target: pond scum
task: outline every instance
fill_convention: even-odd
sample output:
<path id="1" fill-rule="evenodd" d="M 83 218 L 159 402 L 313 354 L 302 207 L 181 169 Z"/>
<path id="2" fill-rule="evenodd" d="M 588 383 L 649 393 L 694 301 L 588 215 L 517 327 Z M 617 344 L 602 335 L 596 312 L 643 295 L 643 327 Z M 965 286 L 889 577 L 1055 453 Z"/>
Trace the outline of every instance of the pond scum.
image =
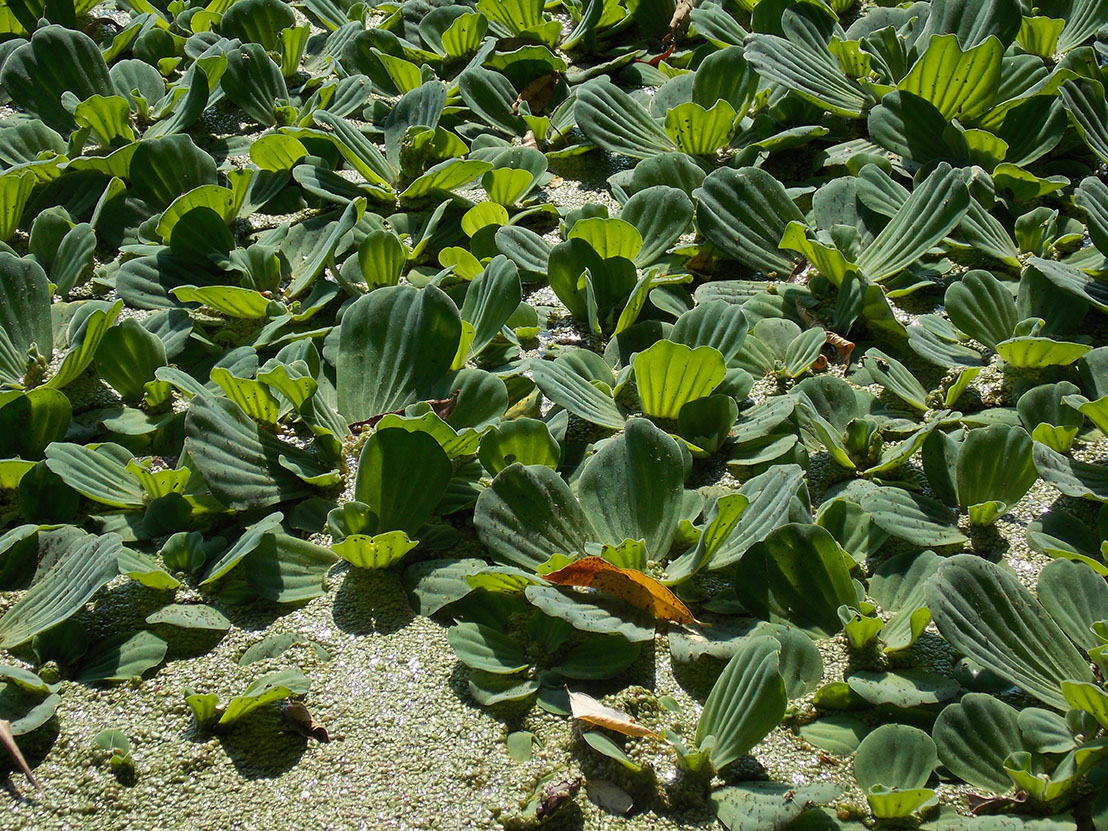
<path id="1" fill-rule="evenodd" d="M 572 829 L 923 829 L 927 831 L 1108 831 L 1108 328 L 1108 4 L 1101 0 L 511 0 L 368 2 L 337 0 L 4 0 L 0 5 L 0 643 L 0 735 L 10 776 L 0 827 L 17 829 Z"/>

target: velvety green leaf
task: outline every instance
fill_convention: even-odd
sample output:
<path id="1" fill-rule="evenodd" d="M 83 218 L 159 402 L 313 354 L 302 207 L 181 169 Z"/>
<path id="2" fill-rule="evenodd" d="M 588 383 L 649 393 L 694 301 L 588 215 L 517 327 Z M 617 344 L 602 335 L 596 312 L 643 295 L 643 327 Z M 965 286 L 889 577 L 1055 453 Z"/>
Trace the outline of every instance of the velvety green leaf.
<path id="1" fill-rule="evenodd" d="M 928 605 L 940 633 L 956 649 L 1046 704 L 1061 709 L 1067 706 L 1058 686 L 1064 680 L 1086 681 L 1092 678 L 1088 664 L 1045 610 L 1013 575 L 993 564 L 970 555 L 957 555 L 942 564 L 927 590 Z"/>

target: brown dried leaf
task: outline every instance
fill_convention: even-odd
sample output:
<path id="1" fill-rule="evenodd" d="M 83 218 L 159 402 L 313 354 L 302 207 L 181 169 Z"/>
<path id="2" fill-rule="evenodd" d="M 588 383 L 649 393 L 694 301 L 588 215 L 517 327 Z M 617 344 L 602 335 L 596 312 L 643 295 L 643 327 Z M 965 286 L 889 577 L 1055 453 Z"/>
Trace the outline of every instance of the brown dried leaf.
<path id="1" fill-rule="evenodd" d="M 669 24 L 670 31 L 674 33 L 683 31 L 688 27 L 690 15 L 694 5 L 694 0 L 677 0 L 676 7 Z"/>
<path id="2" fill-rule="evenodd" d="M 547 581 L 560 585 L 593 588 L 620 599 L 637 608 L 648 612 L 656 619 L 685 624 L 699 624 L 685 604 L 657 580 L 639 571 L 619 568 L 598 556 L 589 556 L 577 560 L 563 568 L 545 575 Z"/>
<path id="3" fill-rule="evenodd" d="M 434 413 L 444 420 L 452 413 L 456 406 L 460 390 L 455 390 L 448 398 L 427 400 L 426 402 Z M 364 429 L 374 427 L 387 415 L 394 415 L 403 416 L 406 408 L 401 408 L 396 410 L 375 415 L 365 420 L 352 423 L 348 426 L 354 435 Z"/>
<path id="4" fill-rule="evenodd" d="M 313 738 L 322 743 L 326 743 L 331 740 L 325 727 L 314 720 L 306 706 L 298 701 L 290 700 L 284 706 L 282 712 L 284 727 L 288 732 L 294 732 L 306 738 Z"/>
<path id="5" fill-rule="evenodd" d="M 11 722 L 0 718 L 0 741 L 6 749 L 17 766 L 23 773 L 32 786 L 38 789 L 42 788 L 33 775 L 18 746 L 11 731 Z"/>
<path id="6" fill-rule="evenodd" d="M 572 797 L 579 787 L 581 780 L 570 780 L 562 782 L 551 783 L 545 786 L 536 813 L 537 819 L 542 820 L 553 814 L 558 808 Z"/>
<path id="7" fill-rule="evenodd" d="M 569 697 L 572 716 L 589 724 L 611 730 L 631 737 L 649 737 L 661 740 L 659 734 L 637 723 L 633 717 L 621 711 L 603 705 L 596 699 L 586 694 L 572 692 L 567 690 Z"/>

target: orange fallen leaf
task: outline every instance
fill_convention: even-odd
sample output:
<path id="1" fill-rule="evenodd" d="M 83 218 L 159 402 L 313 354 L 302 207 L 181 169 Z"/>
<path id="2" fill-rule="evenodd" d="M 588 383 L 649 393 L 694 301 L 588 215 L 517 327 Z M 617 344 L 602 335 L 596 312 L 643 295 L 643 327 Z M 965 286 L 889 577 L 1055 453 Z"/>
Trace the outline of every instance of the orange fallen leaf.
<path id="1" fill-rule="evenodd" d="M 603 705 L 596 699 L 586 694 L 573 692 L 568 690 L 572 717 L 590 724 L 633 737 L 649 737 L 657 739 L 661 738 L 658 733 L 637 723 L 633 717 L 626 713 Z"/>
<path id="2" fill-rule="evenodd" d="M 688 608 L 667 588 L 654 578 L 636 570 L 619 568 L 598 556 L 587 556 L 571 563 L 563 568 L 545 575 L 547 581 L 561 585 L 593 588 L 620 599 L 639 609 L 649 612 L 656 619 L 685 624 L 699 624 Z"/>

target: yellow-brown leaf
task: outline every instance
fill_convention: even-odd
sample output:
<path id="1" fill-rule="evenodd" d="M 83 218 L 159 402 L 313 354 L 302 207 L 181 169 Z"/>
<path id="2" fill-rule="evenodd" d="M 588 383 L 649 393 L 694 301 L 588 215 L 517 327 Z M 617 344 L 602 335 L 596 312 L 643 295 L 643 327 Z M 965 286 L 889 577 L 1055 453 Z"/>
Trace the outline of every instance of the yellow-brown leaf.
<path id="1" fill-rule="evenodd" d="M 626 736 L 660 738 L 656 732 L 637 723 L 633 717 L 626 713 L 606 706 L 587 694 L 568 691 L 572 716 L 589 724 L 618 732 Z"/>
<path id="2" fill-rule="evenodd" d="M 544 575 L 547 581 L 561 585 L 593 588 L 624 601 L 637 608 L 648 612 L 656 619 L 685 624 L 699 623 L 682 601 L 657 580 L 639 571 L 619 568 L 600 557 L 589 556 L 577 560 L 558 570 Z"/>

